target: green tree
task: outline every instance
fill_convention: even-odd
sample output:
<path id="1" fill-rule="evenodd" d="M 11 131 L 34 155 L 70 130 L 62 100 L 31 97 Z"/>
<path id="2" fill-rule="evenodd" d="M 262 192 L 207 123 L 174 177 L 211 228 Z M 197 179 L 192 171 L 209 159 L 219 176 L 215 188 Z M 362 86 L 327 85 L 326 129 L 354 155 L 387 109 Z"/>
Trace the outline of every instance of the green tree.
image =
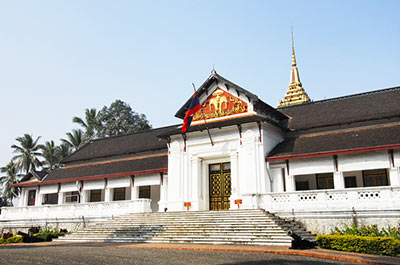
<path id="1" fill-rule="evenodd" d="M 108 107 L 104 106 L 98 113 L 97 137 L 102 137 L 113 136 L 146 130 L 151 128 L 151 126 L 146 118 L 145 114 L 140 114 L 132 110 L 132 108 L 126 103 L 120 100 L 117 100 Z"/>
<path id="2" fill-rule="evenodd" d="M 12 200 L 16 197 L 17 197 L 20 191 L 21 190 L 17 187 L 11 187 L 12 184 L 18 184 L 20 181 L 21 177 L 18 173 L 19 169 L 18 170 L 18 165 L 12 161 L 11 161 L 4 167 L 0 167 L 0 172 L 4 174 L 0 177 L 0 181 L 2 185 L 2 196 L 4 200 L 7 204 L 12 206 Z"/>
<path id="3" fill-rule="evenodd" d="M 98 114 L 95 108 L 90 108 L 92 109 L 85 109 L 85 118 L 83 119 L 79 117 L 73 117 L 73 122 L 78 124 L 82 127 L 84 128 L 84 133 L 85 141 L 89 141 L 93 139 L 95 136 L 96 132 L 96 128 L 98 128 L 99 127 Z"/>
<path id="4" fill-rule="evenodd" d="M 38 142 L 41 137 L 38 137 L 34 140 L 30 134 L 24 134 L 24 136 L 16 138 L 16 141 L 19 142 L 19 145 L 12 145 L 11 148 L 14 148 L 14 153 L 17 153 L 12 160 L 15 161 L 17 168 L 22 171 L 26 174 L 31 170 L 34 170 L 42 165 L 38 157 L 42 154 L 39 152 L 40 146 Z"/>
<path id="5" fill-rule="evenodd" d="M 58 167 L 58 164 L 60 160 L 60 158 L 58 154 L 58 145 L 57 147 L 52 139 L 51 141 L 49 141 L 45 142 L 45 144 L 40 146 L 40 147 L 42 151 L 42 155 L 40 155 L 44 158 L 43 165 L 44 166 L 51 170 L 52 170 Z"/>
<path id="6" fill-rule="evenodd" d="M 71 147 L 73 151 L 76 151 L 80 148 L 86 143 L 84 137 L 83 138 L 83 133 L 81 129 L 74 129 L 72 132 L 66 133 L 68 139 L 61 139 L 62 142 L 67 145 Z"/>
<path id="7" fill-rule="evenodd" d="M 57 150 L 57 156 L 59 160 L 59 162 L 61 161 L 72 153 L 72 149 L 70 145 L 65 143 L 62 143 L 62 144 L 58 146 L 56 152 Z"/>

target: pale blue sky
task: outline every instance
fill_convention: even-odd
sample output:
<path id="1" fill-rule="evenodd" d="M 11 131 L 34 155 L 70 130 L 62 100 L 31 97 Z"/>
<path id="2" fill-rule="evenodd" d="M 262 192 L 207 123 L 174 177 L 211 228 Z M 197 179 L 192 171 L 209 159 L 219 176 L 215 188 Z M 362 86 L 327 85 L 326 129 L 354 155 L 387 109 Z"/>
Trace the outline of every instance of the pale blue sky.
<path id="1" fill-rule="evenodd" d="M 214 64 L 218 73 L 257 95 L 266 102 L 275 107 L 284 94 L 288 84 L 291 59 L 290 26 L 294 26 L 296 54 L 302 83 L 311 98 L 316 100 L 400 85 L 399 63 L 400 23 L 400 1 L 200 1 L 100 1 L 96 0 L 56 1 L 0 1 L 0 115 L 2 126 L 0 133 L 0 166 L 6 165 L 12 155 L 10 146 L 15 142 L 15 138 L 26 133 L 42 137 L 42 142 L 65 137 L 65 133 L 77 127 L 71 121 L 73 116 L 83 116 L 84 109 L 94 107 L 99 109 L 119 98 L 128 103 L 138 112 L 146 114 L 154 128 L 181 122 L 173 116 L 192 93 L 191 82 L 199 85 L 207 78 Z"/>

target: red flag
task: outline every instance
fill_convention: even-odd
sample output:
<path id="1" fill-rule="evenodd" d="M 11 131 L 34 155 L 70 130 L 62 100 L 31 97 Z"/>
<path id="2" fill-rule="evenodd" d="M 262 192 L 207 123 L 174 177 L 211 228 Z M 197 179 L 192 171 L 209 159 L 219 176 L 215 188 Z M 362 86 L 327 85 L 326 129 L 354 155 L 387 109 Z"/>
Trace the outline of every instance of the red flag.
<path id="1" fill-rule="evenodd" d="M 184 118 L 184 122 L 181 130 L 183 134 L 184 133 L 187 132 L 187 131 L 189 128 L 192 121 L 194 115 L 197 111 L 201 109 L 201 104 L 200 106 L 199 100 L 196 94 L 197 93 L 194 93 L 192 101 L 188 109 Z"/>

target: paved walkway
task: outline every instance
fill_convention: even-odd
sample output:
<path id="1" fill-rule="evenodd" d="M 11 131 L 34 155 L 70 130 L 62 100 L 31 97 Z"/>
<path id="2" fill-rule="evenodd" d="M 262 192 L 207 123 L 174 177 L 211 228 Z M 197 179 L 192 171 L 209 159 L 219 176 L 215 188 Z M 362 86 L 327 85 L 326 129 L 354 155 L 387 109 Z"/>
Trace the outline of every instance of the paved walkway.
<path id="1" fill-rule="evenodd" d="M 111 246 L 109 247 L 126 248 L 139 248 L 162 249 L 188 250 L 203 251 L 224 251 L 241 252 L 264 253 L 276 254 L 293 255 L 305 256 L 350 262 L 354 262 L 366 264 L 381 264 L 400 265 L 400 258 L 396 257 L 381 256 L 338 251 L 329 250 L 316 248 L 317 249 L 303 250 L 288 249 L 287 247 L 269 246 L 257 246 L 235 245 L 210 245 L 188 244 L 136 244 L 134 245 L 129 245 Z"/>
<path id="2" fill-rule="evenodd" d="M 377 264 L 400 265 L 400 258 L 396 257 L 381 256 L 346 252 L 328 250 L 316 248 L 317 249 L 303 250 L 293 250 L 286 247 L 272 246 L 257 246 L 235 245 L 226 245 L 180 244 L 161 244 L 145 243 L 141 244 L 117 243 L 77 243 L 55 242 L 45 242 L 41 243 L 0 245 L 0 249 L 6 246 L 9 248 L 13 246 L 38 247 L 43 246 L 85 246 L 111 248 L 124 249 L 128 248 L 143 249 L 154 249 L 177 250 L 203 251 L 224 252 L 262 253 L 302 256 L 340 261 L 368 264 Z"/>

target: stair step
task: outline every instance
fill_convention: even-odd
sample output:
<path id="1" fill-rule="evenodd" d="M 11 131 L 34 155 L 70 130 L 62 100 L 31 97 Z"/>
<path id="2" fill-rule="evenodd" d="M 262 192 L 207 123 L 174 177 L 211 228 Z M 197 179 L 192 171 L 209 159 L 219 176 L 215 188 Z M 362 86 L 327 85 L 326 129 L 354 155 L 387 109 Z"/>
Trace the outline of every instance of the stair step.
<path id="1" fill-rule="evenodd" d="M 315 239 L 315 237 L 291 223 L 286 222 L 278 217 L 260 210 L 232 210 L 228 211 L 210 212 L 211 211 L 188 212 L 146 213 L 139 213 L 126 214 L 111 218 L 105 222 L 94 224 L 86 228 L 56 240 L 57 241 L 86 242 L 134 242 L 171 243 L 238 244 L 269 245 L 282 245 L 287 246 L 291 245 L 292 238 L 286 234 L 288 230 L 292 230 L 297 234 L 305 238 Z"/>
<path id="2" fill-rule="evenodd" d="M 127 243 L 184 243 L 207 244 L 228 244 L 251 245 L 267 245 L 286 246 L 290 246 L 292 242 L 286 241 L 268 240 L 253 242 L 255 241 L 209 241 L 205 240 L 199 241 L 190 241 L 178 240 L 174 241 L 164 240 L 142 240 L 134 238 L 118 238 L 110 240 L 109 238 L 98 238 L 89 240 L 87 239 L 82 239 L 77 239 L 59 240 L 57 239 L 53 241 L 60 242 L 104 242 Z"/>

